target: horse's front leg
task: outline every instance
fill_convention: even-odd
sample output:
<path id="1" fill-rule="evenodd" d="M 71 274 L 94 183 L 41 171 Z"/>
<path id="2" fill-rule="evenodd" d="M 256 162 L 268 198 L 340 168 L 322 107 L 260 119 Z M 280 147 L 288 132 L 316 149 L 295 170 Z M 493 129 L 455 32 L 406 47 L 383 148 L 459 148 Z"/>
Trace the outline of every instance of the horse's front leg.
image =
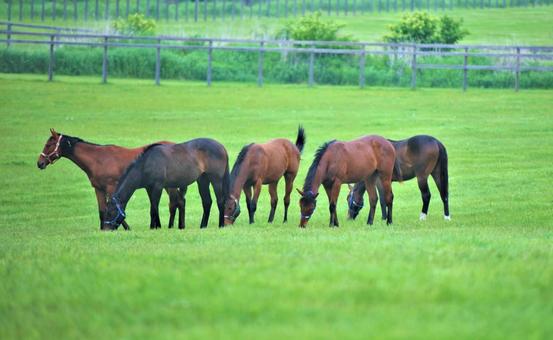
<path id="1" fill-rule="evenodd" d="M 106 189 L 106 193 L 107 195 L 105 197 L 107 196 L 107 200 L 109 200 L 111 199 L 115 190 L 116 189 L 114 185 L 109 185 Z M 124 219 L 121 224 L 125 230 L 130 230 L 130 227 Z M 106 202 L 106 199 L 104 199 L 105 200 Z M 107 204 L 106 207 L 107 209 Z"/>
<path id="2" fill-rule="evenodd" d="M 254 217 L 257 207 L 257 203 L 260 195 L 262 184 L 262 183 L 261 179 L 259 179 L 255 182 L 254 186 L 253 195 L 251 203 L 252 216 L 250 220 L 250 224 L 254 222 Z"/>
<path id="3" fill-rule="evenodd" d="M 107 206 L 107 203 L 106 198 L 107 200 L 106 192 L 97 188 L 95 188 L 95 190 L 98 206 L 100 222 L 100 229 L 102 229 L 102 227 L 104 219 Z"/>
<path id="4" fill-rule="evenodd" d="M 339 227 L 338 219 L 336 209 L 338 199 L 342 182 L 340 180 L 336 179 L 335 180 L 331 188 L 330 203 L 329 207 L 331 215 L 331 222 L 335 227 Z"/>
<path id="5" fill-rule="evenodd" d="M 373 224 L 376 207 L 377 201 L 377 194 L 375 186 L 375 183 L 376 177 L 373 173 L 366 181 L 365 179 L 365 184 L 366 188 L 369 198 L 369 203 L 370 207 L 369 210 L 369 214 L 367 222 L 368 226 Z"/>
<path id="6" fill-rule="evenodd" d="M 154 229 L 161 228 L 161 225 L 159 217 L 159 203 L 162 191 L 162 186 L 155 186 L 147 188 L 147 192 L 149 197 L 150 203 L 150 216 L 151 218 L 150 229 Z"/>

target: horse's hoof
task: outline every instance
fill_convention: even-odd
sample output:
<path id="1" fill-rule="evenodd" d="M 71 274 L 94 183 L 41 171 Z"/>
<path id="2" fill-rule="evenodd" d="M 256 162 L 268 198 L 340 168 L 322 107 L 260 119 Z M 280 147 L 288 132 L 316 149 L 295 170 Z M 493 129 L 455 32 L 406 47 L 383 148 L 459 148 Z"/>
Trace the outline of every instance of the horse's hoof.
<path id="1" fill-rule="evenodd" d="M 424 221 L 422 220 L 426 220 L 427 214 L 421 212 L 419 219 L 419 220 Z"/>
<path id="2" fill-rule="evenodd" d="M 452 218 L 448 215 L 444 215 L 444 219 L 447 221 L 450 221 L 451 219 Z"/>

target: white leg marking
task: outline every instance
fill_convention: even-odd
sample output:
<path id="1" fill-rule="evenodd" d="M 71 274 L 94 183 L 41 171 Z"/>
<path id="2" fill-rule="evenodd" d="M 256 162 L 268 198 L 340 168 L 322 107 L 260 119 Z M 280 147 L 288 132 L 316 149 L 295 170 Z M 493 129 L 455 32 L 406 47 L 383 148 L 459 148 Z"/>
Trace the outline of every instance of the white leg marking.
<path id="1" fill-rule="evenodd" d="M 452 220 L 450 219 L 452 218 L 448 215 L 444 215 L 444 219 L 448 221 Z"/>
<path id="2" fill-rule="evenodd" d="M 427 214 L 421 212 L 419 219 L 422 221 L 422 220 L 426 220 Z"/>

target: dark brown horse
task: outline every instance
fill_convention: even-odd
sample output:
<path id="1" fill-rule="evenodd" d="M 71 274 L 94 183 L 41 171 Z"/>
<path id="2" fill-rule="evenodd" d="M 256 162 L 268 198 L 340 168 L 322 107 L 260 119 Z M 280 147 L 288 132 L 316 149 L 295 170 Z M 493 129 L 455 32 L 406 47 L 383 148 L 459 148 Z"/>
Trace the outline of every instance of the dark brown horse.
<path id="1" fill-rule="evenodd" d="M 207 226 L 212 202 L 209 190 L 209 184 L 213 186 L 219 210 L 219 227 L 224 226 L 223 211 L 224 200 L 228 197 L 229 178 L 228 155 L 223 145 L 214 140 L 205 138 L 199 138 L 184 143 L 171 145 L 155 144 L 150 146 L 131 164 L 120 178 L 116 189 L 108 204 L 106 216 L 102 230 L 115 230 L 124 220 L 126 216 L 124 210 L 129 200 L 135 191 L 140 188 L 146 188 L 150 201 L 150 213 L 151 221 L 150 228 L 161 228 L 158 207 L 163 188 L 178 188 L 183 197 L 183 202 L 188 185 L 194 182 L 198 183 L 204 211 L 200 227 L 203 228 Z M 184 213 L 181 221 L 179 219 L 179 228 L 184 228 Z"/>
<path id="2" fill-rule="evenodd" d="M 38 168 L 42 170 L 62 157 L 68 158 L 86 173 L 96 193 L 101 227 L 104 219 L 107 203 L 115 190 L 118 180 L 132 161 L 140 154 L 141 154 L 148 145 L 137 148 L 130 149 L 114 145 L 99 145 L 87 142 L 79 138 L 60 134 L 51 129 L 51 135 L 46 142 L 42 152 L 39 157 L 37 163 Z M 183 213 L 184 205 L 177 190 L 173 189 L 167 191 L 169 195 L 170 201 L 169 205 L 170 211 L 170 216 L 169 227 L 173 226 L 176 210 L 179 209 L 179 215 Z M 159 143 L 170 144 L 170 142 L 157 142 Z M 124 226 L 127 230 L 128 225 L 124 222 Z"/>
<path id="3" fill-rule="evenodd" d="M 382 182 L 387 209 L 387 223 L 392 224 L 392 209 L 393 195 L 391 185 L 392 174 L 395 166 L 395 150 L 391 143 L 382 137 L 373 135 L 360 138 L 349 142 L 331 141 L 324 144 L 317 150 L 314 160 L 308 171 L 303 189 L 298 191 L 302 197 L 300 201 L 301 215 L 300 227 L 305 227 L 316 207 L 316 199 L 318 195 L 318 188 L 322 184 L 325 189 L 329 200 L 330 220 L 330 226 L 339 226 L 336 211 L 336 204 L 342 183 L 356 183 L 364 180 L 371 202 L 371 207 L 367 223 L 372 225 L 377 198 L 375 184 L 377 178 Z"/>
<path id="4" fill-rule="evenodd" d="M 444 207 L 444 219 L 450 220 L 449 206 L 448 201 L 448 157 L 446 149 L 442 143 L 434 137 L 425 135 L 418 135 L 405 140 L 397 141 L 390 141 L 393 145 L 396 151 L 396 155 L 401 171 L 401 180 L 409 180 L 416 177 L 421 194 L 423 204 L 420 219 L 425 220 L 427 215 L 431 196 L 429 189 L 427 179 L 430 174 L 433 178 L 439 191 Z M 354 220 L 363 206 L 363 193 L 365 190 L 365 186 L 364 182 L 360 182 L 351 187 L 348 196 L 348 215 Z M 383 220 L 386 215 L 386 206 L 383 199 L 382 187 L 378 181 L 377 186 L 379 193 Z M 392 181 L 398 181 L 400 176 L 395 172 Z"/>
<path id="5" fill-rule="evenodd" d="M 272 224 L 278 199 L 277 194 L 277 186 L 280 178 L 284 177 L 285 181 L 284 212 L 284 222 L 287 221 L 288 208 L 290 203 L 290 195 L 293 187 L 293 183 L 298 171 L 301 153 L 305 143 L 305 136 L 304 129 L 299 126 L 295 145 L 287 139 L 274 139 L 264 144 L 249 144 L 241 150 L 231 172 L 230 187 L 230 195 L 225 204 L 225 224 L 232 224 L 240 213 L 239 200 L 242 189 L 246 198 L 246 203 L 249 214 L 249 224 L 253 223 L 262 184 L 268 184 L 271 198 L 271 209 L 268 222 Z"/>

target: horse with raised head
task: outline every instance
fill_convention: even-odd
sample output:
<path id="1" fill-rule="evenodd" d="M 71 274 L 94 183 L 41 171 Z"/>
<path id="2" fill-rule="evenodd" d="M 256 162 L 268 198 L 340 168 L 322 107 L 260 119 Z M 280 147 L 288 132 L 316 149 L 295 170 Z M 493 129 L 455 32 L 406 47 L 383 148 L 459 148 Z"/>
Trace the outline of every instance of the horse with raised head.
<path id="1" fill-rule="evenodd" d="M 51 129 L 51 135 L 47 140 L 39 157 L 37 163 L 38 168 L 42 170 L 62 157 L 69 159 L 86 173 L 91 184 L 95 189 L 98 207 L 101 228 L 104 218 L 108 201 L 115 190 L 118 180 L 132 161 L 150 145 L 130 149 L 115 145 L 100 145 L 88 142 L 76 137 L 61 134 Z M 167 190 L 170 199 L 169 208 L 170 212 L 169 229 L 173 226 L 176 210 L 179 209 L 179 215 L 183 214 L 184 205 L 176 188 Z M 172 144 L 171 142 L 161 141 L 156 144 Z M 128 230 L 128 225 L 124 222 L 123 226 Z"/>
<path id="2" fill-rule="evenodd" d="M 391 185 L 392 174 L 395 166 L 395 151 L 391 143 L 383 137 L 372 135 L 347 142 L 333 140 L 322 145 L 317 151 L 313 162 L 310 167 L 302 190 L 297 189 L 301 196 L 300 203 L 301 214 L 300 227 L 305 227 L 316 207 L 316 199 L 318 195 L 318 188 L 322 184 L 327 194 L 329 200 L 330 226 L 339 226 L 336 211 L 336 205 L 342 183 L 356 183 L 362 181 L 366 184 L 371 203 L 371 207 L 367 222 L 370 226 L 373 222 L 377 198 L 376 194 L 375 183 L 378 178 L 382 182 L 387 209 L 387 223 L 392 224 L 392 211 L 393 195 Z"/>
<path id="3" fill-rule="evenodd" d="M 450 220 L 449 204 L 448 199 L 448 156 L 445 146 L 438 140 L 432 136 L 424 135 L 419 135 L 404 140 L 396 141 L 390 140 L 396 151 L 396 156 L 401 170 L 401 180 L 409 180 L 416 177 L 421 194 L 423 204 L 420 219 L 425 220 L 427 215 L 431 196 L 428 185 L 428 176 L 432 176 L 440 193 L 444 208 L 444 219 Z M 348 207 L 348 214 L 350 218 L 355 219 L 359 213 L 363 206 L 363 193 L 365 190 L 365 186 L 364 182 L 359 182 L 352 187 L 350 185 L 350 192 L 347 197 Z M 386 207 L 383 197 L 382 187 L 378 181 L 377 186 L 379 194 L 382 214 L 383 220 L 386 215 Z M 400 178 L 398 174 L 394 173 L 392 181 L 398 181 Z"/>
<path id="4" fill-rule="evenodd" d="M 186 201 L 184 197 L 188 186 L 194 182 L 198 182 L 203 208 L 203 215 L 200 227 L 207 227 L 212 202 L 209 190 L 209 184 L 213 186 L 219 210 L 219 228 L 224 225 L 223 213 L 225 200 L 228 196 L 229 177 L 228 156 L 227 152 L 223 145 L 213 139 L 203 138 L 198 138 L 179 144 L 166 145 L 160 144 L 154 144 L 145 149 L 127 169 L 119 180 L 116 190 L 108 204 L 106 216 L 102 229 L 107 230 L 116 229 L 125 219 L 125 208 L 129 200 L 135 191 L 140 188 L 146 188 L 150 202 L 151 229 L 160 228 L 158 205 L 163 188 L 179 188 L 183 201 L 183 208 Z M 179 220 L 179 228 L 185 228 L 184 213 L 181 220 Z"/>
<path id="5" fill-rule="evenodd" d="M 254 222 L 254 217 L 262 185 L 266 183 L 269 187 L 269 192 L 271 199 L 271 208 L 268 220 L 269 224 L 273 222 L 278 199 L 277 186 L 280 179 L 284 176 L 285 182 L 284 211 L 284 222 L 287 222 L 288 209 L 290 202 L 290 195 L 293 187 L 293 183 L 299 168 L 300 156 L 305 144 L 305 130 L 299 126 L 295 144 L 286 139 L 275 139 L 263 144 L 249 144 L 242 148 L 232 169 L 230 177 L 230 195 L 225 204 L 225 224 L 233 224 L 240 213 L 239 199 L 242 190 L 245 195 L 250 224 Z"/>

